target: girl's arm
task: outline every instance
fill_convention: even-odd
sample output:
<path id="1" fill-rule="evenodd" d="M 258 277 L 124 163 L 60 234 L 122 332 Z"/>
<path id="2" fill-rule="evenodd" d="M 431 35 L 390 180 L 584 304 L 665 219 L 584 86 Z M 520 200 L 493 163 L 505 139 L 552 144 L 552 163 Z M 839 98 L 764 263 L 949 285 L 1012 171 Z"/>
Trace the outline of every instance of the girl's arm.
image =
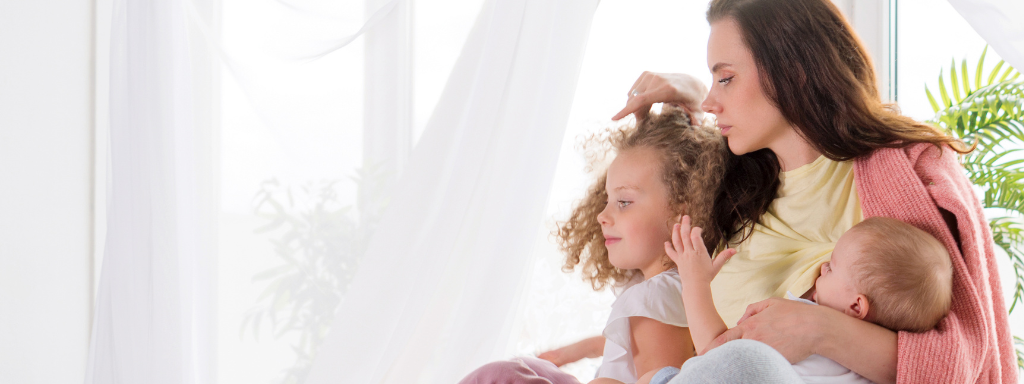
<path id="1" fill-rule="evenodd" d="M 677 265 L 682 287 L 682 298 L 693 343 L 698 351 L 703 351 L 710 342 L 727 330 L 726 325 L 715 308 L 710 287 L 711 282 L 728 259 L 735 254 L 736 250 L 728 249 L 719 254 L 715 259 L 711 259 L 701 236 L 702 230 L 698 227 L 691 228 L 690 216 L 683 216 L 679 224 L 675 224 L 672 233 L 672 242 L 664 244 L 666 253 Z"/>
<path id="2" fill-rule="evenodd" d="M 761 341 L 777 350 L 792 363 L 800 362 L 812 354 L 825 356 L 876 383 L 883 384 L 896 383 L 897 345 L 897 333 L 869 322 L 859 320 L 823 306 L 813 306 L 777 298 L 772 298 L 748 306 L 747 310 L 737 326 L 727 331 L 713 341 L 702 353 L 734 339 L 749 339 Z"/>
<path id="3" fill-rule="evenodd" d="M 630 317 L 630 326 L 634 364 L 637 374 L 642 376 L 651 371 L 656 371 L 668 366 L 679 367 L 688 359 L 694 355 L 693 345 L 688 328 L 667 325 L 656 320 L 644 317 Z"/>
<path id="4" fill-rule="evenodd" d="M 586 358 L 602 357 L 605 341 L 604 336 L 594 336 L 566 346 L 539 354 L 537 357 L 551 362 L 558 366 L 562 366 Z"/>
<path id="5" fill-rule="evenodd" d="M 683 285 L 682 296 L 687 315 L 688 324 L 692 330 L 691 336 L 695 347 L 697 351 L 702 351 L 717 337 L 728 329 L 714 305 L 710 284 L 689 284 L 684 280 Z"/>

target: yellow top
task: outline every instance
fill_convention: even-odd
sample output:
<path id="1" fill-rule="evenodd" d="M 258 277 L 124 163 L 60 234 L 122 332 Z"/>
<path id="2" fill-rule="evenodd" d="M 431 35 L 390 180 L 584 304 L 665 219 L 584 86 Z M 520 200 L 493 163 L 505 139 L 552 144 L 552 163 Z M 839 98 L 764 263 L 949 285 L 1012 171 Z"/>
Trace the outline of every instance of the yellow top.
<path id="1" fill-rule="evenodd" d="M 711 284 L 716 307 L 728 326 L 732 328 L 743 314 L 747 306 L 770 297 L 783 297 L 788 290 L 799 296 L 809 290 L 819 274 L 821 263 L 829 260 L 835 244 L 843 233 L 864 219 L 860 203 L 856 190 L 852 161 L 836 162 L 822 156 L 811 163 L 780 174 L 781 185 L 777 196 L 748 239 L 737 247 L 738 253 L 727 262 Z"/>

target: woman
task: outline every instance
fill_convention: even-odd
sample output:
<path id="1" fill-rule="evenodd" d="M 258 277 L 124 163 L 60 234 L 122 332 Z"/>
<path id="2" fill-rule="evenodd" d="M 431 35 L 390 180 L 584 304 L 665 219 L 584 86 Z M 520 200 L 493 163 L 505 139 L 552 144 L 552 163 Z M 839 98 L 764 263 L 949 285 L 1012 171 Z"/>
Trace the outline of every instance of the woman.
<path id="1" fill-rule="evenodd" d="M 770 346 L 792 363 L 817 352 L 878 383 L 905 382 L 1016 382 L 1016 368 L 1008 322 L 998 278 L 992 240 L 976 197 L 956 160 L 956 151 L 965 152 L 963 145 L 932 128 L 899 115 L 880 102 L 871 64 L 859 42 L 836 8 L 828 0 L 714 0 L 707 11 L 712 33 L 708 43 L 708 63 L 715 81 L 699 109 L 714 114 L 732 152 L 781 172 L 782 185 L 752 232 L 738 235 L 740 253 L 728 262 L 712 287 L 722 316 L 741 322 L 710 347 L 736 339 L 754 339 Z M 935 330 L 920 334 L 896 332 L 825 309 L 777 299 L 784 291 L 805 292 L 812 286 L 815 266 L 826 260 L 839 235 L 854 224 L 870 216 L 888 216 L 912 223 L 941 239 L 949 249 L 954 268 L 953 311 Z M 694 109 L 704 90 L 686 76 L 645 73 L 636 81 L 627 104 L 614 118 L 648 110 L 654 102 L 670 102 Z M 699 357 L 692 364 L 714 365 Z M 727 176 L 735 184 L 748 182 Z"/>
<path id="2" fill-rule="evenodd" d="M 613 119 L 646 112 L 654 102 L 675 103 L 691 111 L 713 112 L 735 158 L 723 192 L 742 204 L 716 204 L 718 214 L 761 218 L 731 235 L 740 252 L 727 263 L 712 285 L 717 308 L 732 327 L 712 344 L 707 355 L 690 359 L 672 383 L 715 378 L 709 382 L 790 382 L 795 376 L 788 365 L 812 354 L 823 355 L 877 383 L 959 382 L 1016 382 L 1017 370 L 994 254 L 994 246 L 979 203 L 955 156 L 968 148 L 933 128 L 900 115 L 880 101 L 871 62 L 848 24 L 829 0 L 712 0 L 707 15 L 711 28 L 707 60 L 715 82 L 709 92 L 690 76 L 644 73 L 631 88 L 627 105 Z M 949 251 L 953 268 L 953 304 L 951 314 L 932 331 L 918 334 L 891 331 L 829 309 L 777 299 L 787 291 L 809 295 L 818 265 L 827 260 L 838 237 L 859 221 L 872 216 L 887 216 L 916 225 L 942 241 Z M 591 355 L 601 339 L 591 339 L 539 356 L 560 364 Z"/>

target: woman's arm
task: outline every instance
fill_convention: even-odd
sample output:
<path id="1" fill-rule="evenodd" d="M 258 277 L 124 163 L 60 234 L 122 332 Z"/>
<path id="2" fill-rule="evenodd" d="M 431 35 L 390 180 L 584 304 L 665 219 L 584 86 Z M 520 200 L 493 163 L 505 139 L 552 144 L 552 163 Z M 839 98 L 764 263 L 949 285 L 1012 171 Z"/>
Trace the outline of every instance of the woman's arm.
<path id="1" fill-rule="evenodd" d="M 833 360 L 876 383 L 885 384 L 896 382 L 897 346 L 897 333 L 877 325 L 856 319 L 826 307 L 809 305 L 777 298 L 772 298 L 748 306 L 747 310 L 737 326 L 727 331 L 712 342 L 708 350 L 735 339 L 751 339 L 761 341 L 776 349 L 792 363 L 802 361 L 812 354 L 818 354 Z"/>

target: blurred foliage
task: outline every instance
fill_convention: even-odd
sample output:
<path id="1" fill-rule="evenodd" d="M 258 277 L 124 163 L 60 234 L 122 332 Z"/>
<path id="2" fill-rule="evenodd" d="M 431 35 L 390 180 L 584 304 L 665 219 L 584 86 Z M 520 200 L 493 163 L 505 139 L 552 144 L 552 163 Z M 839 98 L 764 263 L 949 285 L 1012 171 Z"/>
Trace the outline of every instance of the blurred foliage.
<path id="1" fill-rule="evenodd" d="M 241 328 L 243 335 L 248 328 L 257 341 L 263 326 L 268 325 L 275 338 L 291 335 L 298 339 L 292 346 L 297 361 L 283 372 L 278 382 L 284 384 L 299 384 L 304 382 L 318 349 L 331 327 L 339 304 L 352 280 L 387 203 L 384 193 L 387 174 L 379 168 L 363 168 L 351 179 L 356 183 L 359 197 L 355 205 L 345 205 L 339 200 L 338 186 L 344 180 L 331 180 L 308 183 L 299 187 L 283 186 L 276 178 L 263 182 L 254 199 L 255 214 L 267 222 L 256 233 L 269 235 L 272 246 L 281 263 L 254 276 L 252 282 L 266 285 L 255 306 L 246 313 Z"/>
<path id="2" fill-rule="evenodd" d="M 954 59 L 948 69 L 948 80 L 941 70 L 938 79 L 938 97 L 926 86 L 926 94 L 936 115 L 929 121 L 969 144 L 978 143 L 974 151 L 960 158 L 971 181 L 984 191 L 982 201 L 986 209 L 1001 212 L 1005 215 L 993 218 L 989 222 L 995 243 L 1010 257 L 1015 273 L 1015 286 L 1010 312 L 1024 299 L 1024 201 L 1024 153 L 1020 148 L 1024 147 L 1024 80 L 1018 80 L 1021 73 L 1002 61 L 986 72 L 983 61 L 989 48 L 985 47 L 976 66 L 969 68 L 965 58 L 958 67 Z M 1024 369 L 1024 341 L 1015 337 L 1018 366 Z"/>

